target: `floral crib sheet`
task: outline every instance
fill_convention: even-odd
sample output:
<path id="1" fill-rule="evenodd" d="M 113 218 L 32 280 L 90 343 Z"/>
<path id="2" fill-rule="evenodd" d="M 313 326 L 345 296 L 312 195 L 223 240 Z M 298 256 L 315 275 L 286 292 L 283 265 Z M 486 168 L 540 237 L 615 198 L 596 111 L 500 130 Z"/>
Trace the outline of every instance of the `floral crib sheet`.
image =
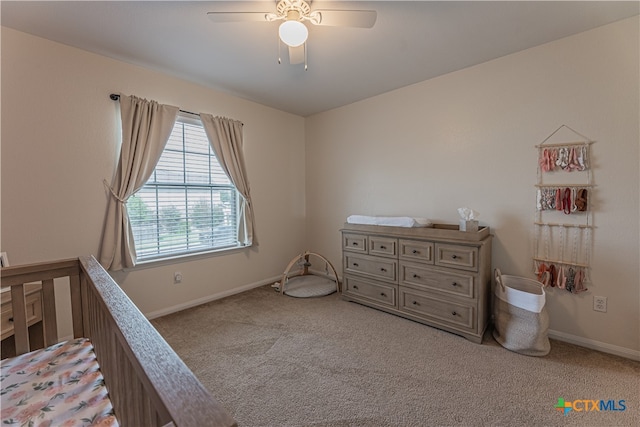
<path id="1" fill-rule="evenodd" d="M 50 347 L 0 361 L 0 395 L 2 426 L 39 427 L 104 426 L 118 426 L 103 378 L 99 368 L 91 342 L 86 337 L 56 344 Z"/>

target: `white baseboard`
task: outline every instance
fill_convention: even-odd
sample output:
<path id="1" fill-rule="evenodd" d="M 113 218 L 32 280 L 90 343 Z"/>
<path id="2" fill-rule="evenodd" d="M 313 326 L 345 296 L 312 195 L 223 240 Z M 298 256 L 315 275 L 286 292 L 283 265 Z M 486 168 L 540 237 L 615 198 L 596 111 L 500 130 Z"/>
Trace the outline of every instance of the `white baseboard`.
<path id="1" fill-rule="evenodd" d="M 281 274 L 270 279 L 266 279 L 259 282 L 252 283 L 244 286 L 227 291 L 218 293 L 177 305 L 145 314 L 145 317 L 150 320 L 203 304 L 208 302 L 226 297 L 269 284 L 272 284 L 277 281 L 281 280 Z M 71 335 L 66 335 L 59 339 L 59 342 L 75 339 L 72 333 Z"/>
<path id="2" fill-rule="evenodd" d="M 619 356 L 633 360 L 640 361 L 640 351 L 630 349 L 574 335 L 549 329 L 548 334 L 550 338 L 607 353 Z M 201 298 L 148 313 L 144 315 L 150 320 L 213 301 L 243 292 L 281 280 L 282 276 L 278 275 L 264 280 L 246 285 L 226 291 L 218 293 Z"/>
<path id="3" fill-rule="evenodd" d="M 200 305 L 212 301 L 220 299 L 243 292 L 259 287 L 279 281 L 282 276 L 280 275 L 267 279 L 222 292 L 214 294 L 208 296 L 165 308 L 160 310 L 154 311 L 149 313 L 145 313 L 145 316 L 150 320 L 180 311 Z"/>
<path id="4" fill-rule="evenodd" d="M 550 338 L 584 347 L 634 360 L 640 361 L 640 351 L 630 349 L 589 339 L 582 337 L 553 330 L 549 330 L 548 333 L 549 338 Z"/>

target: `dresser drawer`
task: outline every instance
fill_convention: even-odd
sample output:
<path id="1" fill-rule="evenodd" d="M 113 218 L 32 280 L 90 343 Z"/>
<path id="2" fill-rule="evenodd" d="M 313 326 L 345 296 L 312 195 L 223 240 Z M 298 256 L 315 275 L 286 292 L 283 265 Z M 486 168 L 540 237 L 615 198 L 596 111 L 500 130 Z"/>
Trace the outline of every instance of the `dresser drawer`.
<path id="1" fill-rule="evenodd" d="M 400 249 L 399 254 L 400 259 L 404 259 L 425 262 L 430 264 L 434 263 L 433 251 L 434 245 L 432 242 L 409 240 L 401 239 L 399 242 Z"/>
<path id="2" fill-rule="evenodd" d="M 343 233 L 343 249 L 346 251 L 356 252 L 363 253 L 368 253 L 368 236 L 359 234 Z"/>
<path id="3" fill-rule="evenodd" d="M 467 270 L 473 271 L 477 271 L 478 267 L 478 248 L 469 246 L 445 244 L 435 243 L 435 265 Z"/>
<path id="4" fill-rule="evenodd" d="M 357 254 L 353 254 L 345 253 L 343 261 L 344 269 L 345 273 L 351 273 L 393 282 L 397 284 L 397 261 L 393 259 L 387 259 Z"/>
<path id="5" fill-rule="evenodd" d="M 401 262 L 399 275 L 401 284 L 429 291 L 436 291 L 444 294 L 461 296 L 472 299 L 475 298 L 474 277 L 472 274 L 457 273 L 441 269 L 435 269 L 416 264 Z"/>
<path id="6" fill-rule="evenodd" d="M 28 295 L 25 297 L 26 311 L 27 325 L 30 326 L 42 319 L 42 311 L 40 294 L 39 292 Z M 13 335 L 13 314 L 11 301 L 1 304 L 1 340 Z"/>
<path id="7" fill-rule="evenodd" d="M 397 239 L 374 236 L 369 236 L 369 254 L 372 255 L 389 256 L 393 257 L 397 256 Z"/>
<path id="8" fill-rule="evenodd" d="M 400 287 L 399 307 L 400 311 L 427 318 L 450 325 L 465 329 L 465 332 L 473 332 L 476 326 L 475 319 L 475 308 L 474 306 L 441 299 L 431 294 Z"/>
<path id="9" fill-rule="evenodd" d="M 351 277 L 345 277 L 343 284 L 343 292 L 358 297 L 363 297 L 388 306 L 393 307 L 397 307 L 396 296 L 396 287 L 380 283 L 377 283 L 366 281 Z"/>

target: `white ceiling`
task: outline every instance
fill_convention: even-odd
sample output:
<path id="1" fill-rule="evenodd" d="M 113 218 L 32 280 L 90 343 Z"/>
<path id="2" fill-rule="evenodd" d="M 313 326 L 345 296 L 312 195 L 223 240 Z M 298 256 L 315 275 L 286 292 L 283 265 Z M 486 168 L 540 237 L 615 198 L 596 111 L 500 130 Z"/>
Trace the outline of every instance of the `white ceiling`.
<path id="1" fill-rule="evenodd" d="M 308 45 L 308 71 L 301 65 L 278 64 L 277 23 L 213 23 L 206 17 L 213 1 L 86 1 L 80 2 L 48 1 L 40 2 L 3 0 L 1 4 L 1 21 L 4 26 L 176 76 L 281 110 L 304 116 L 334 108 L 606 24 L 640 13 L 640 2 L 583 1 L 499 1 L 495 2 L 477 1 L 312 1 L 312 9 L 367 9 L 378 11 L 377 23 L 370 29 L 310 26 Z M 238 11 L 275 10 L 275 2 L 236 1 Z"/>

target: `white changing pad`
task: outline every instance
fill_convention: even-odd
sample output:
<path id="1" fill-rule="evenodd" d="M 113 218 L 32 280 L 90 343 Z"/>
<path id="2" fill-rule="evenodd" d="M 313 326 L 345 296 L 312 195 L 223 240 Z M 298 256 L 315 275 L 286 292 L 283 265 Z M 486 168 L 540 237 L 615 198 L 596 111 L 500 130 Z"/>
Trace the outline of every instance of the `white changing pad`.
<path id="1" fill-rule="evenodd" d="M 376 216 L 354 215 L 350 215 L 347 219 L 347 223 L 352 224 L 387 226 L 405 227 L 409 228 L 426 227 L 431 227 L 432 223 L 428 219 L 422 218 L 403 217 L 399 216 L 394 217 Z"/>

